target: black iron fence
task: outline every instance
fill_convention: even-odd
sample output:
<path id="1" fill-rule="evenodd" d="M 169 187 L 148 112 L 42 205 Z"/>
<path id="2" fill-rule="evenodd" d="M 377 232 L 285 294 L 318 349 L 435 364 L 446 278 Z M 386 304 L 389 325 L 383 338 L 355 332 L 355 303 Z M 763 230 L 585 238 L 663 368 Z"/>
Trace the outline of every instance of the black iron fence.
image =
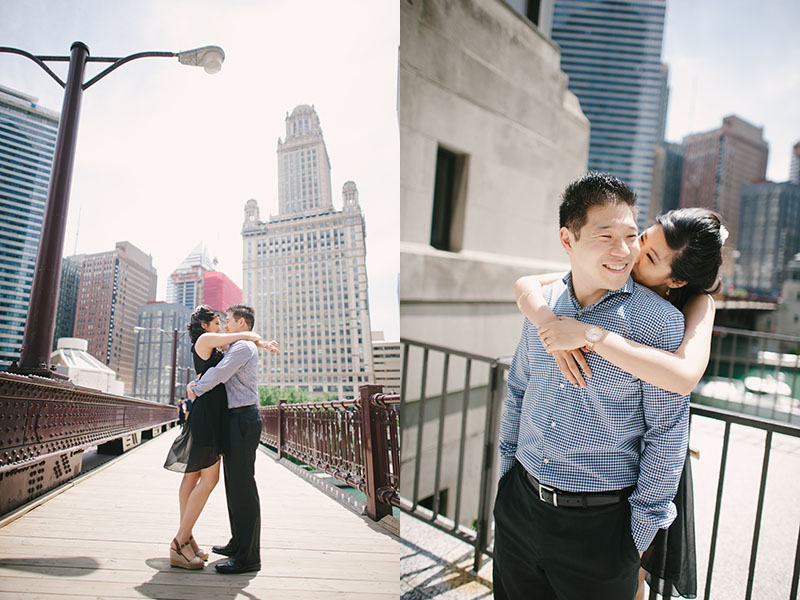
<path id="1" fill-rule="evenodd" d="M 402 467 L 404 476 L 400 493 L 400 508 L 474 547 L 473 569 L 480 569 L 485 555 L 492 556 L 492 511 L 497 479 L 498 454 L 497 441 L 508 362 L 415 341 L 403 339 L 403 380 L 401 404 Z M 693 424 L 697 416 L 725 423 L 716 500 L 705 581 L 705 599 L 710 598 L 713 568 L 724 560 L 727 549 L 717 549 L 724 477 L 738 466 L 727 464 L 731 425 L 765 433 L 765 442 L 745 597 L 752 597 L 765 501 L 765 488 L 774 434 L 800 440 L 800 428 L 789 422 L 796 415 L 794 378 L 797 372 L 796 362 L 787 370 L 791 349 L 800 339 L 715 327 L 714 343 L 706 381 L 732 380 L 736 377 L 755 377 L 762 371 L 758 358 L 770 360 L 777 354 L 782 377 L 775 374 L 774 365 L 767 361 L 761 379 L 771 381 L 765 375 L 772 372 L 775 381 L 791 382 L 791 402 L 787 407 L 774 387 L 761 386 L 767 391 L 757 392 L 747 389 L 741 394 L 761 394 L 755 405 L 775 418 L 729 410 L 753 405 L 753 396 L 716 400 L 721 406 L 707 406 L 696 403 L 696 399 L 709 403 L 709 396 L 693 397 L 691 411 Z M 790 597 L 796 600 L 800 567 L 800 534 L 798 530 Z M 748 388 L 755 388 L 760 382 L 750 380 Z M 672 590 L 664 590 L 663 598 L 669 598 Z"/>

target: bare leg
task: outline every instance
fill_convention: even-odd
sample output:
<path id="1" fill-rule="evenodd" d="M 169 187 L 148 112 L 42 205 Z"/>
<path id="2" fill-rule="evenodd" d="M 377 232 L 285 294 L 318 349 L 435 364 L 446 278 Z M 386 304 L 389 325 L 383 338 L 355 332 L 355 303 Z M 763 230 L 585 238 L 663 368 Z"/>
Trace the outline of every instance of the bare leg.
<path id="1" fill-rule="evenodd" d="M 644 593 L 645 589 L 644 582 L 646 574 L 646 570 L 640 567 L 639 571 L 638 582 L 639 582 L 638 586 L 638 590 L 634 600 L 644 600 Z"/>
<path id="2" fill-rule="evenodd" d="M 192 491 L 196 486 L 200 479 L 200 472 L 193 472 L 189 473 L 184 473 L 179 489 L 179 501 L 180 519 L 182 522 L 187 502 Z"/>
<path id="3" fill-rule="evenodd" d="M 218 482 L 219 476 L 220 464 L 218 460 L 214 465 L 203 470 L 199 471 L 199 480 L 190 493 L 186 502 L 176 538 L 180 544 L 187 542 L 192 534 L 192 529 L 204 507 L 210 494 Z"/>

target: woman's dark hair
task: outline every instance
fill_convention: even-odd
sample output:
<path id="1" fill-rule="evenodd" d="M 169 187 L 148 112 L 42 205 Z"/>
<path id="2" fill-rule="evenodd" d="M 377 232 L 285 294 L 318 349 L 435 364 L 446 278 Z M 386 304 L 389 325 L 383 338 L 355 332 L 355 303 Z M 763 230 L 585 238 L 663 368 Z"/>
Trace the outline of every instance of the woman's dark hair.
<path id="1" fill-rule="evenodd" d="M 671 265 L 671 277 L 677 280 L 686 281 L 686 285 L 679 288 L 672 288 L 668 299 L 678 308 L 682 308 L 688 299 L 700 293 L 716 293 L 720 287 L 719 269 L 722 263 L 722 248 L 727 234 L 719 214 L 705 208 L 683 208 L 670 211 L 657 217 L 656 221 L 662 226 L 667 244 L 675 253 Z"/>
<path id="2" fill-rule="evenodd" d="M 207 305 L 200 305 L 195 309 L 190 318 L 190 322 L 186 325 L 193 345 L 197 340 L 205 331 L 202 326 L 202 322 L 208 324 L 218 316 L 218 312 Z"/>

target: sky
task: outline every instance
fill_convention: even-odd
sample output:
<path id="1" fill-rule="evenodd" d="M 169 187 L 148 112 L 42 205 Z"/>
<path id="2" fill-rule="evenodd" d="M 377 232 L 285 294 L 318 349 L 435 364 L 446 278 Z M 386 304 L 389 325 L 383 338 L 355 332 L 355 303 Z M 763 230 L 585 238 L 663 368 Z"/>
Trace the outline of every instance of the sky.
<path id="1" fill-rule="evenodd" d="M 686 134 L 720 128 L 724 116 L 734 114 L 763 129 L 769 148 L 767 179 L 780 182 L 788 180 L 792 145 L 800 139 L 800 46 L 797 42 L 800 19 L 800 2 L 793 0 L 765 0 L 755 3 L 749 0 L 668 0 L 662 60 L 670 66 L 670 96 L 667 123 L 667 139 L 679 143 Z"/>
<path id="2" fill-rule="evenodd" d="M 0 5 L 0 45 L 20 48 L 37 55 L 69 55 L 72 41 L 86 42 L 92 56 L 124 56 L 143 51 L 181 51 L 208 45 L 222 46 L 227 57 L 219 74 L 207 75 L 202 68 L 180 65 L 176 58 L 145 58 L 125 64 L 83 93 L 64 255 L 110 251 L 117 241 L 127 240 L 152 256 L 158 275 L 157 300 L 166 299 L 166 278 L 198 243 L 204 242 L 218 259 L 217 267 L 241 287 L 243 206 L 250 197 L 258 201 L 262 220 L 278 213 L 276 146 L 285 135 L 285 116 L 301 103 L 316 106 L 331 162 L 334 208 L 342 209 L 341 188 L 348 179 L 356 182 L 367 230 L 367 262 L 372 330 L 384 330 L 387 339 L 399 340 L 398 290 L 399 264 L 399 140 L 396 105 L 399 4 L 394 0 L 225 0 L 1 0 Z M 40 105 L 60 112 L 64 92 L 42 69 L 24 57 L 0 53 L 0 84 L 39 98 Z M 66 63 L 49 63 L 54 72 L 66 80 Z M 104 67 L 101 62 L 88 65 L 86 80 Z"/>

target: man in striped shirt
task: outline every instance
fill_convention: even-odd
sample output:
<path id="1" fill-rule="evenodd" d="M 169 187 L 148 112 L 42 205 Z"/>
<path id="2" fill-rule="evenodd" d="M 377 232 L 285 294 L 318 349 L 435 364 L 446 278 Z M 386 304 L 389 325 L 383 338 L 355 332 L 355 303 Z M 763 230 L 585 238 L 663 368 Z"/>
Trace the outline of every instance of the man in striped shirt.
<path id="1" fill-rule="evenodd" d="M 627 600 L 635 597 L 641 552 L 647 549 L 659 528 L 667 528 L 675 517 L 674 497 L 687 451 L 689 397 L 667 392 L 633 377 L 590 351 L 585 356 L 592 373 L 584 388 L 573 386 L 560 372 L 553 357 L 545 351 L 531 323 L 527 319 L 510 369 L 500 435 L 501 478 L 495 503 L 494 592 L 496 599 Z M 563 279 L 543 288 L 546 301 L 557 316 L 572 317 L 587 324 L 587 348 L 592 347 L 597 326 L 647 345 L 674 352 L 683 340 L 683 315 L 669 303 L 631 279 L 630 274 L 640 250 L 633 210 L 635 196 L 628 186 L 610 175 L 591 173 L 570 184 L 565 191 L 560 208 L 560 240 L 570 258 L 571 272 Z"/>

